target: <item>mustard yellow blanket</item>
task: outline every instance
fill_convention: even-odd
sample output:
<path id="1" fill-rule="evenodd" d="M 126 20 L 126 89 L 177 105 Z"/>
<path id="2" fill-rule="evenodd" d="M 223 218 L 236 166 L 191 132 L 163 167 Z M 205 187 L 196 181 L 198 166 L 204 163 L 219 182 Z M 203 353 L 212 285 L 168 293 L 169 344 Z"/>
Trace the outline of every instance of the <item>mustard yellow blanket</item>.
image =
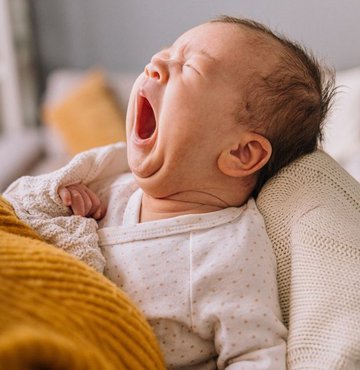
<path id="1" fill-rule="evenodd" d="M 0 370 L 61 369 L 76 370 L 165 369 L 155 337 L 142 315 L 121 291 L 100 274 L 58 249 L 44 242 L 33 230 L 17 219 L 10 205 L 0 196 Z"/>

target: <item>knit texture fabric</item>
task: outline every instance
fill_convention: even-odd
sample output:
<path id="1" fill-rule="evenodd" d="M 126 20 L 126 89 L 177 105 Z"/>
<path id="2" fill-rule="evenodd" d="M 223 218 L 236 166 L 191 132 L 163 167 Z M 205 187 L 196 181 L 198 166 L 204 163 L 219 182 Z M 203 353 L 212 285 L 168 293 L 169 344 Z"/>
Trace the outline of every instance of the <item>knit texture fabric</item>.
<path id="1" fill-rule="evenodd" d="M 90 150 L 77 155 L 69 164 L 57 171 L 36 177 L 22 177 L 10 185 L 3 195 L 12 205 L 18 217 L 42 236 L 48 242 L 53 244 L 94 268 L 99 272 L 103 272 L 105 261 L 98 246 L 97 223 L 93 218 L 87 218 L 72 215 L 70 209 L 64 205 L 58 194 L 59 187 L 64 184 L 69 185 L 82 182 L 87 184 L 99 177 L 103 178 L 128 171 L 128 167 L 126 155 L 126 148 L 124 143 L 120 143 Z"/>
<path id="2" fill-rule="evenodd" d="M 34 369 L 77 370 L 165 369 L 155 336 L 142 315 L 120 290 L 100 274 L 64 252 L 44 242 L 28 227 L 17 219 L 9 205 L 0 198 L 0 370 L 30 370 Z"/>
<path id="3" fill-rule="evenodd" d="M 347 173 L 327 154 L 319 150 L 316 152 L 305 156 L 284 169 L 265 185 L 258 197 L 257 204 L 264 217 L 268 233 L 274 247 L 277 260 L 280 302 L 285 321 L 289 326 L 288 349 L 288 369 L 354 370 L 360 367 L 360 184 Z"/>

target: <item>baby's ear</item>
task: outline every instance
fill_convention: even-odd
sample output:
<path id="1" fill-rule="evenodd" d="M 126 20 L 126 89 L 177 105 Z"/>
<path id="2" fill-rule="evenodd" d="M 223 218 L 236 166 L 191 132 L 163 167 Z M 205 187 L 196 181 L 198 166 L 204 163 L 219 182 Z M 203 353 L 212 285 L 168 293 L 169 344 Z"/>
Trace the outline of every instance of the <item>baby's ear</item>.
<path id="1" fill-rule="evenodd" d="M 262 168 L 269 161 L 272 151 L 272 147 L 268 139 L 261 135 L 253 132 L 246 132 L 241 134 L 241 136 L 237 143 L 226 149 L 221 153 L 218 159 L 218 167 L 220 171 L 229 176 L 236 177 L 245 177 L 253 174 Z"/>

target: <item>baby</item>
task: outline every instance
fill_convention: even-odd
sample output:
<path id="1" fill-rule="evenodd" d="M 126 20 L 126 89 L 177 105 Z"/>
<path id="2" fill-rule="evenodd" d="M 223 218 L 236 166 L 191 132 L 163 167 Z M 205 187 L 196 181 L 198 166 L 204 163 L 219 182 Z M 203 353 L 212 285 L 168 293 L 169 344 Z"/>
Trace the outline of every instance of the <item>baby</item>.
<path id="1" fill-rule="evenodd" d="M 36 229 L 47 239 L 100 270 L 105 266 L 105 274 L 128 294 L 143 311 L 158 337 L 168 368 L 185 369 L 286 369 L 286 331 L 281 319 L 276 282 L 276 260 L 261 217 L 252 196 L 257 194 L 263 183 L 281 168 L 300 156 L 315 150 L 323 121 L 333 94 L 331 81 L 326 83 L 317 62 L 298 45 L 278 36 L 256 22 L 228 17 L 223 17 L 194 28 L 184 34 L 170 47 L 163 49 L 153 57 L 133 86 L 127 113 L 127 163 L 122 143 L 81 153 L 64 168 L 53 173 L 34 178 L 24 177 L 11 185 L 4 195 L 13 205 L 18 215 Z"/>

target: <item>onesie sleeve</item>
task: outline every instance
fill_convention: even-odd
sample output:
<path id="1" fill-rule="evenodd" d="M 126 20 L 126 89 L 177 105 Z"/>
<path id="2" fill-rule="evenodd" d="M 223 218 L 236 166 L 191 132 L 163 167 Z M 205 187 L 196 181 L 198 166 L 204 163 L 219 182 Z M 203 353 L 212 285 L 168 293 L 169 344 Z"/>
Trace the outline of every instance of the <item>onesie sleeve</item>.
<path id="1" fill-rule="evenodd" d="M 81 182 L 91 187 L 91 183 L 99 179 L 108 177 L 128 170 L 125 145 L 121 143 L 90 150 L 77 155 L 64 167 L 51 173 L 35 177 L 29 176 L 22 177 L 10 185 L 3 195 L 12 205 L 18 217 L 39 233 L 44 239 L 76 257 L 102 273 L 105 263 L 98 244 L 97 223 L 94 219 L 71 215 L 70 209 L 63 204 L 58 194 L 58 188 L 63 185 L 77 184 Z"/>
<path id="2" fill-rule="evenodd" d="M 217 363 L 218 369 L 235 370 L 239 369 L 248 370 L 286 370 L 286 341 L 287 331 L 282 321 L 278 298 L 276 275 L 276 262 L 272 247 L 265 231 L 262 218 L 251 203 L 238 224 L 225 226 L 221 233 L 221 239 L 218 246 L 210 249 L 206 255 L 205 265 L 208 269 L 204 267 L 193 289 L 194 292 L 202 292 L 194 298 L 197 306 L 194 310 L 199 311 L 199 320 L 194 319 L 194 325 L 199 325 L 200 335 L 206 335 L 206 327 L 212 327 L 215 343 L 215 348 L 218 355 Z"/>

